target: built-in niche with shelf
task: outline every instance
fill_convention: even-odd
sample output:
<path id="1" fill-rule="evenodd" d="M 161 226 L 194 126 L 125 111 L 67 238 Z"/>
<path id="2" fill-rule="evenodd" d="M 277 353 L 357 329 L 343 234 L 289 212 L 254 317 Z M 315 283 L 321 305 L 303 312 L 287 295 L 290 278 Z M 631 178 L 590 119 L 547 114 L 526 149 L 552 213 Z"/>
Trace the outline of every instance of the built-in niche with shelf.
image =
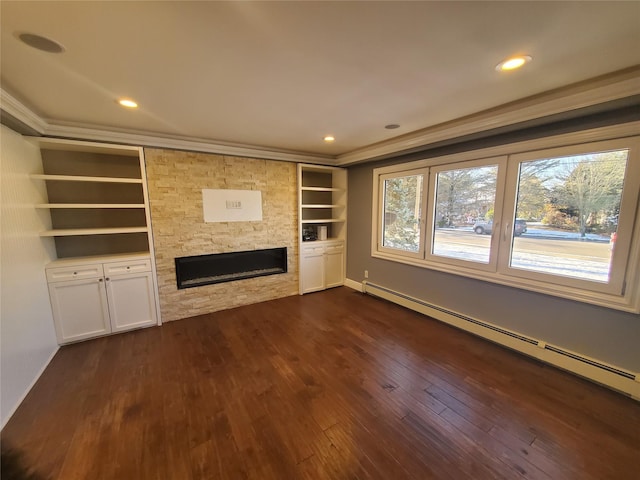
<path id="1" fill-rule="evenodd" d="M 299 169 L 299 194 L 300 236 L 302 241 L 310 237 L 303 232 L 318 232 L 320 227 L 326 227 L 327 233 L 327 239 L 344 240 L 346 235 L 346 196 L 347 192 L 346 175 L 346 170 L 341 168 L 300 164 Z"/>
<path id="2" fill-rule="evenodd" d="M 35 207 L 49 211 L 52 229 L 41 233 L 42 237 L 53 237 L 58 258 L 80 257 L 128 253 L 149 253 L 151 248 L 148 207 L 141 148 L 50 139 L 37 139 L 42 157 L 42 173 L 33 174 L 34 181 L 45 181 L 48 201 Z"/>
<path id="3" fill-rule="evenodd" d="M 300 294 L 307 293 L 343 284 L 344 280 L 344 270 L 347 211 L 347 171 L 343 168 L 298 164 L 299 203 L 300 276 Z M 326 238 L 321 234 L 326 232 Z"/>

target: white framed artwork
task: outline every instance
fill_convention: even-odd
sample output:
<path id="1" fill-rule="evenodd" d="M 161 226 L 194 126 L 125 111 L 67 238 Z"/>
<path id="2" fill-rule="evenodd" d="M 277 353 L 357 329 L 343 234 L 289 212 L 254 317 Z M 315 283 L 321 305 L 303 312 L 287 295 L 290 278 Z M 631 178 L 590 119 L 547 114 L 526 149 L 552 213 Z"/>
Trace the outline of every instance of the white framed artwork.
<path id="1" fill-rule="evenodd" d="M 203 203 L 203 212 L 205 223 L 222 222 L 235 222 L 262 221 L 262 200 L 261 191 L 255 190 L 208 189 L 202 189 Z"/>

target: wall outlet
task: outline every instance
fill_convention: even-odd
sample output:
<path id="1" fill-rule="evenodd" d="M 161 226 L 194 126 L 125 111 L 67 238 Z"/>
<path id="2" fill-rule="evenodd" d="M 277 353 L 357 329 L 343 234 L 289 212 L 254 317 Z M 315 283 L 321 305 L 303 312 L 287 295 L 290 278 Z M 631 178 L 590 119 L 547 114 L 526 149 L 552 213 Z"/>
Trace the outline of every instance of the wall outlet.
<path id="1" fill-rule="evenodd" d="M 367 279 L 368 279 L 368 270 L 365 270 L 364 273 L 364 278 Z"/>

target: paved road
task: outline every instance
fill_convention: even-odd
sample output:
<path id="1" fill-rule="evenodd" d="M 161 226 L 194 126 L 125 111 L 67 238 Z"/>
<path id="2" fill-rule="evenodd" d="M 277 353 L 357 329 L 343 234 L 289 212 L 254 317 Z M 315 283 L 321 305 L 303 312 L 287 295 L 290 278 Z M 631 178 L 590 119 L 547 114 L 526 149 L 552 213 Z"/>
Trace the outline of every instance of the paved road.
<path id="1" fill-rule="evenodd" d="M 607 243 L 587 241 L 582 241 L 578 239 L 559 239 L 521 236 L 514 238 L 512 255 L 510 261 L 510 266 L 518 269 L 548 273 L 555 275 L 591 280 L 601 282 L 607 282 L 609 278 L 610 258 L 611 253 Z M 434 249 L 434 253 L 440 256 L 466 260 L 488 264 L 491 237 L 487 235 L 478 235 L 471 231 L 459 230 L 444 230 L 436 230 Z"/>
<path id="2" fill-rule="evenodd" d="M 609 244 L 605 243 L 565 239 L 553 239 L 529 237 L 524 236 L 514 238 L 514 251 L 553 256 L 590 259 L 588 260 L 595 261 L 609 262 L 610 256 Z M 489 248 L 490 235 L 478 235 L 471 231 L 459 230 L 436 230 L 436 242 L 446 242 L 450 244 L 457 244 L 474 248 Z"/>

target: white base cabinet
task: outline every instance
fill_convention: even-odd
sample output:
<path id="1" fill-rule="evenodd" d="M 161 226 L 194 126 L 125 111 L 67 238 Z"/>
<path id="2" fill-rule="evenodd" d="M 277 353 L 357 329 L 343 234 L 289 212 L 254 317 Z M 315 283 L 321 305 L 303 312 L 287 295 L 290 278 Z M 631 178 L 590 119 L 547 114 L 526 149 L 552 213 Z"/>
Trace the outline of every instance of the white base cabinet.
<path id="1" fill-rule="evenodd" d="M 111 332 L 106 292 L 103 278 L 86 279 L 65 281 L 49 283 L 49 291 L 58 342 L 62 344 L 108 334 Z"/>
<path id="2" fill-rule="evenodd" d="M 300 292 L 302 294 L 308 293 L 342 285 L 344 284 L 344 242 L 340 241 L 331 241 L 329 242 L 310 242 L 301 246 L 300 267 L 300 283 L 301 287 Z"/>
<path id="3" fill-rule="evenodd" d="M 151 272 L 132 274 L 109 277 L 105 283 L 110 316 L 111 332 L 117 332 L 124 331 L 156 324 L 155 303 L 153 299 L 153 282 Z"/>
<path id="4" fill-rule="evenodd" d="M 81 259 L 54 261 L 46 270 L 56 332 L 59 344 L 64 344 L 108 334 L 157 324 L 157 311 L 150 257 L 129 258 L 124 261 L 121 257 L 114 261 L 103 260 L 99 263 L 83 263 Z"/>

